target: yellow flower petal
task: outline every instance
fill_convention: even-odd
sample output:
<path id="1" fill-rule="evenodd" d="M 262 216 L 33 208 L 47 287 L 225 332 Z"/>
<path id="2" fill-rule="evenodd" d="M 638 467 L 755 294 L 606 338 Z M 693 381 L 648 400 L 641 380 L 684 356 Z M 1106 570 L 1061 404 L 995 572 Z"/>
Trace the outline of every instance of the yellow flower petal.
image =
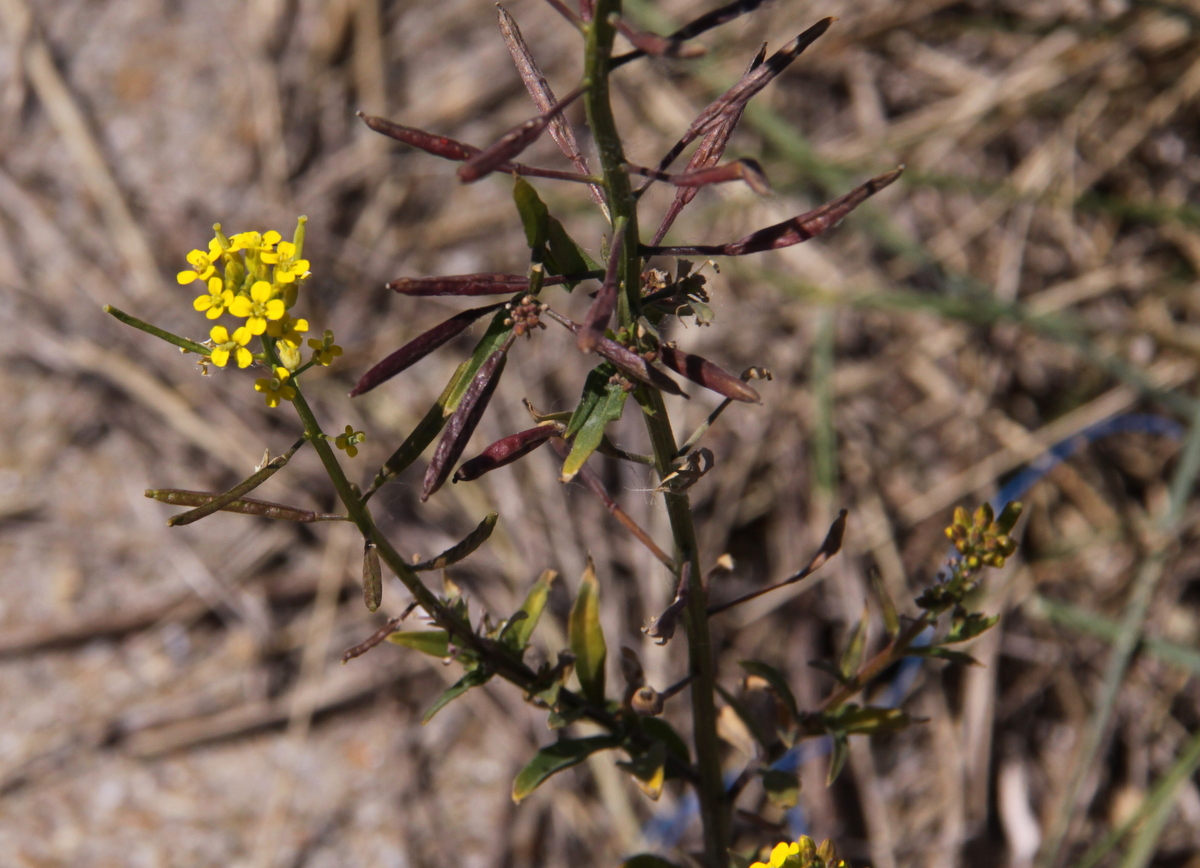
<path id="1" fill-rule="evenodd" d="M 246 327 L 252 335 L 260 335 L 264 333 L 266 329 L 266 320 L 261 317 L 253 316 L 246 320 Z"/>
<path id="2" fill-rule="evenodd" d="M 194 299 L 193 304 L 193 308 L 197 311 L 205 311 L 211 309 L 213 299 L 212 295 L 201 295 Z"/>
<path id="3" fill-rule="evenodd" d="M 788 843 L 782 842 L 774 847 L 771 853 L 769 864 L 772 868 L 782 868 L 790 849 Z"/>
<path id="4" fill-rule="evenodd" d="M 214 364 L 220 367 L 224 367 L 229 359 L 229 351 L 219 347 L 212 350 L 210 356 Z"/>
<path id="5" fill-rule="evenodd" d="M 189 270 L 185 271 L 177 272 L 177 282 L 181 285 L 186 285 L 191 283 L 199 278 L 199 273 L 194 270 Z"/>
<path id="6" fill-rule="evenodd" d="M 244 296 L 236 296 L 229 306 L 230 313 L 237 317 L 250 317 L 253 313 L 253 302 L 248 298 Z"/>
<path id="7" fill-rule="evenodd" d="M 218 319 L 224 311 L 222 307 L 212 306 L 206 311 L 206 318 L 211 319 Z"/>
<path id="8" fill-rule="evenodd" d="M 273 299 L 266 303 L 266 317 L 272 320 L 279 320 L 284 316 L 286 309 L 281 299 Z"/>
<path id="9" fill-rule="evenodd" d="M 273 290 L 271 284 L 265 281 L 260 280 L 255 282 L 251 288 L 251 299 L 255 302 L 260 303 L 264 303 L 270 300 L 273 294 Z"/>
<path id="10" fill-rule="evenodd" d="M 278 244 L 277 251 L 284 259 L 290 259 L 296 254 L 296 248 L 294 243 L 287 241 L 282 241 Z"/>
<path id="11" fill-rule="evenodd" d="M 236 350 L 235 354 L 239 369 L 240 368 L 246 368 L 252 363 L 253 357 L 249 350 L 243 346 L 239 346 Z"/>
<path id="12" fill-rule="evenodd" d="M 273 246 L 280 242 L 282 237 L 280 233 L 274 230 L 270 230 L 262 236 L 262 242 L 266 245 Z"/>
<path id="13" fill-rule="evenodd" d="M 210 339 L 217 344 L 222 344 L 226 343 L 230 340 L 228 331 L 223 325 L 216 325 L 210 331 Z"/>

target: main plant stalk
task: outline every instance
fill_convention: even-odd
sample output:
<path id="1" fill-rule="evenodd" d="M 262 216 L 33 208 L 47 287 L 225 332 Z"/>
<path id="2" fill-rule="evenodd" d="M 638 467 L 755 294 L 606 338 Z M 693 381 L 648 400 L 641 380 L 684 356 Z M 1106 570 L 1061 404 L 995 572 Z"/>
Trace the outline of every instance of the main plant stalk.
<path id="1" fill-rule="evenodd" d="M 677 572 L 690 563 L 688 615 L 686 621 L 690 663 L 694 745 L 697 759 L 698 791 L 707 863 L 714 868 L 727 868 L 730 842 L 730 808 L 722 779 L 716 723 L 715 694 L 715 667 L 706 612 L 707 603 L 698 556 L 698 545 L 688 497 L 684 492 L 664 494 L 674 540 Z M 584 98 L 589 123 L 598 148 L 613 226 L 625 218 L 624 254 L 620 274 L 622 290 L 618 297 L 618 322 L 632 332 L 640 310 L 641 268 L 636 203 L 625 163 L 622 144 L 613 117 L 609 94 L 609 64 L 615 32 L 611 19 L 620 14 L 620 0 L 596 0 L 593 19 L 588 28 L 585 75 L 587 88 Z M 642 385 L 641 396 L 652 413 L 644 414 L 660 479 L 671 473 L 678 448 L 660 391 Z"/>

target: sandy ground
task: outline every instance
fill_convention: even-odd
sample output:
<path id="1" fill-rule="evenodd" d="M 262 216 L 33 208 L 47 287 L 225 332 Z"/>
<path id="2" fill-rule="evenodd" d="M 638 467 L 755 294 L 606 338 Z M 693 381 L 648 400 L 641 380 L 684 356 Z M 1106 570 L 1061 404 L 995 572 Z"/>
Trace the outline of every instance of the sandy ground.
<path id="1" fill-rule="evenodd" d="M 464 304 L 395 297 L 382 284 L 399 276 L 522 269 L 527 254 L 506 178 L 459 186 L 450 165 L 372 134 L 354 116 L 361 109 L 482 146 L 533 113 L 487 3 L 356 0 L 0 0 L 0 508 L 0 864 L 19 866 L 604 866 L 648 846 L 646 820 L 677 810 L 679 791 L 651 804 L 606 758 L 561 776 L 518 807 L 508 797 L 513 774 L 552 733 L 515 691 L 489 685 L 420 726 L 421 713 L 456 671 L 389 645 L 343 667 L 339 655 L 409 603 L 399 583 L 387 583 L 381 615 L 369 616 L 356 589 L 361 545 L 345 525 L 298 527 L 227 514 L 170 530 L 171 509 L 143 498 L 144 488 L 226 489 L 298 436 L 294 415 L 265 409 L 247 371 L 202 375 L 186 356 L 103 315 L 104 303 L 199 339 L 208 326 L 172 278 L 218 220 L 229 230 L 291 230 L 298 213 L 309 216 L 307 317 L 336 333 L 346 355 L 304 383 L 328 431 L 351 424 L 369 436 L 351 471 L 364 483 L 420 418 L 471 344 L 465 338 L 360 400 L 344 394 L 370 364 Z M 756 655 L 786 668 L 802 706 L 816 704 L 831 682 L 805 663 L 830 654 L 859 616 L 872 569 L 902 603 L 930 580 L 946 553 L 941 532 L 954 505 L 975 506 L 1046 449 L 1125 413 L 1155 416 L 1083 445 L 1031 488 L 1019 557 L 990 579 L 980 604 L 1003 620 L 971 649 L 982 667 L 923 666 L 904 706 L 928 722 L 871 744 L 856 740 L 845 775 L 826 789 L 824 756 L 804 763 L 801 808 L 812 835 L 833 838 L 855 866 L 1024 866 L 1070 807 L 1062 865 L 1134 815 L 1169 769 L 1185 772 L 1143 863 L 1194 865 L 1200 848 L 1200 793 L 1180 756 L 1198 723 L 1200 548 L 1187 459 L 1200 345 L 1197 96 L 1200 92 L 1200 20 L 1190 3 L 1062 0 L 779 3 L 702 38 L 704 59 L 629 64 L 614 87 L 631 160 L 651 164 L 767 40 L 772 50 L 827 13 L 835 27 L 755 101 L 728 153 L 761 158 L 777 192 L 765 200 L 737 184 L 701 191 L 667 242 L 720 243 L 795 214 L 901 162 L 908 173 L 824 240 L 728 263 L 711 280 L 715 325 L 672 332 L 681 345 L 737 371 L 756 363 L 774 372 L 762 407 L 734 408 L 707 437 L 717 467 L 693 488 L 707 560 L 729 551 L 738 565 L 719 591 L 730 595 L 784 577 L 807 560 L 839 506 L 851 510 L 845 550 L 810 591 L 772 595 L 715 623 L 725 685 L 737 687 L 736 660 Z M 375 508 L 405 554 L 435 555 L 496 508 L 502 520 L 489 545 L 451 574 L 477 611 L 510 612 L 541 569 L 556 568 L 573 587 L 590 552 L 602 579 L 608 642 L 638 648 L 652 683 L 664 687 L 685 672 L 684 644 L 653 647 L 636 629 L 671 597 L 663 569 L 582 490 L 560 486 L 550 452 L 418 503 L 423 460 L 380 494 Z M 544 409 L 570 409 L 588 367 L 560 329 L 520 346 L 472 448 L 524 426 L 523 396 Z M 556 90 L 566 92 L 580 73 L 580 39 L 546 4 L 517 0 L 509 7 Z M 261 494 L 306 508 L 332 509 L 332 492 L 314 456 L 303 451 Z M 670 536 L 646 474 L 593 458 L 631 515 L 663 544 Z M 537 189 L 583 245 L 597 255 L 604 225 L 582 189 L 540 181 Z M 676 1 L 629 6 L 632 21 L 663 31 L 705 10 Z M 717 402 L 702 393 L 671 405 L 679 432 L 690 431 Z M 561 648 L 568 594 L 560 590 L 539 644 Z M 634 451 L 647 449 L 636 412 L 626 412 L 613 437 Z M 1111 677 L 1122 619 L 1137 653 Z M 522 158 L 559 169 L 567 164 L 547 140 Z M 643 208 L 655 215 L 669 199 L 655 188 Z M 587 300 L 555 296 L 578 319 Z M 683 704 L 667 716 L 686 729 Z M 569 114 L 589 148 L 580 111 Z"/>

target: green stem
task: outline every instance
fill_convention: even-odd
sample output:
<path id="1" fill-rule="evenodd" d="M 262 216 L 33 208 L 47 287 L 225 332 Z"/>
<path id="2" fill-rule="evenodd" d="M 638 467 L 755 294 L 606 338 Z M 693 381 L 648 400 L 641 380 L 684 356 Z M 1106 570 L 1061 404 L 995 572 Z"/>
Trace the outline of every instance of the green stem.
<path id="1" fill-rule="evenodd" d="M 726 868 L 730 841 L 730 807 L 722 781 L 715 703 L 715 669 L 706 611 L 707 603 L 699 562 L 696 534 L 688 497 L 683 493 L 665 493 L 666 505 L 674 539 L 677 569 L 687 562 L 691 565 L 687 627 L 692 685 L 693 728 L 698 768 L 697 786 L 707 862 L 711 868 Z M 641 268 L 636 202 L 625 164 L 623 150 L 611 109 L 608 81 L 609 63 L 615 30 L 612 22 L 620 13 L 620 0 L 596 0 L 593 20 L 587 29 L 584 100 L 589 122 L 598 148 L 613 226 L 625 221 L 624 253 L 620 271 L 623 291 L 618 297 L 618 324 L 630 331 L 640 314 Z M 643 388 L 643 402 L 652 410 L 645 418 L 653 448 L 654 464 L 661 479 L 670 473 L 678 450 L 661 393 Z"/>
<path id="2" fill-rule="evenodd" d="M 707 613 L 708 603 L 699 562 L 698 544 L 688 495 L 681 492 L 665 492 L 664 496 L 675 545 L 675 554 L 678 565 L 691 564 L 686 623 L 692 688 L 693 733 L 698 766 L 698 793 L 707 859 L 710 864 L 722 868 L 727 865 L 730 843 L 730 806 L 722 778 L 715 702 L 716 672 Z M 643 388 L 654 415 L 646 414 L 646 422 L 660 479 L 672 472 L 676 451 L 675 439 L 660 391 Z"/>

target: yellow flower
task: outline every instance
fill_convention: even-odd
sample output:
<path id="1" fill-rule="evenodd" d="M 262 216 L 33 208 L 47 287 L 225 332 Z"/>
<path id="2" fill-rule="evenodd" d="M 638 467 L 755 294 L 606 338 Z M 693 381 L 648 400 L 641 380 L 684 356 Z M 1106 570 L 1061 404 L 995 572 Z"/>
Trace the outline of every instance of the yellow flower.
<path id="1" fill-rule="evenodd" d="M 253 335 L 261 335 L 267 330 L 267 320 L 280 320 L 285 314 L 284 301 L 274 297 L 274 291 L 271 285 L 265 281 L 258 281 L 253 284 L 249 297 L 243 296 L 236 297 L 229 306 L 229 310 L 234 316 L 247 318 L 246 326 Z"/>
<path id="2" fill-rule="evenodd" d="M 314 361 L 323 366 L 329 366 L 335 358 L 343 354 L 343 349 L 334 343 L 334 336 L 333 331 L 326 329 L 322 339 L 310 339 L 306 342 L 310 348 L 314 349 Z"/>
<path id="3" fill-rule="evenodd" d="M 252 336 L 250 331 L 245 326 L 237 328 L 231 336 L 224 326 L 217 325 L 210 330 L 210 338 L 214 346 L 210 356 L 213 363 L 219 367 L 224 367 L 227 363 L 231 354 L 235 356 L 239 368 L 249 367 L 253 359 L 252 355 L 246 347 Z"/>
<path id="4" fill-rule="evenodd" d="M 206 317 L 210 319 L 217 319 L 223 314 L 227 306 L 232 303 L 234 297 L 232 292 L 224 289 L 223 281 L 219 277 L 213 276 L 208 279 L 209 294 L 198 296 L 193 303 L 194 310 L 205 312 Z"/>
<path id="5" fill-rule="evenodd" d="M 274 258 L 266 260 L 265 255 L 275 256 L 272 252 L 274 247 L 281 239 L 281 235 L 273 230 L 263 234 L 251 231 L 235 234 L 231 239 L 231 251 L 243 250 L 264 255 L 263 261 L 274 262 Z"/>
<path id="6" fill-rule="evenodd" d="M 310 326 L 307 320 L 302 318 L 293 319 L 290 315 L 278 320 L 267 323 L 267 334 L 290 345 L 295 348 L 299 348 L 303 340 L 301 334 L 308 331 Z"/>
<path id="7" fill-rule="evenodd" d="M 276 367 L 272 378 L 258 378 L 255 383 L 255 390 L 264 393 L 267 406 L 273 408 L 277 407 L 282 400 L 292 401 L 296 395 L 296 389 L 290 382 L 290 373 L 285 367 Z"/>
<path id="8" fill-rule="evenodd" d="M 836 858 L 832 842 L 827 840 L 818 847 L 809 836 L 802 836 L 796 843 L 781 842 L 772 849 L 768 864 L 758 861 L 752 864 L 749 868 L 845 868 L 845 862 Z"/>
<path id="9" fill-rule="evenodd" d="M 186 285 L 198 280 L 208 280 L 215 272 L 214 262 L 218 259 L 221 253 L 220 245 L 214 240 L 210 242 L 208 252 L 195 249 L 187 254 L 187 260 L 192 266 L 192 270 L 181 271 L 177 275 L 177 282 L 181 285 Z"/>
<path id="10" fill-rule="evenodd" d="M 351 425 L 347 425 L 343 434 L 338 435 L 335 439 L 335 446 L 339 449 L 344 450 L 350 458 L 354 458 L 358 453 L 357 444 L 365 441 L 366 437 L 364 432 L 356 432 Z"/>
<path id="11" fill-rule="evenodd" d="M 282 284 L 287 283 L 292 283 L 307 276 L 310 264 L 308 260 L 297 258 L 298 252 L 296 245 L 292 242 L 280 241 L 275 255 L 275 281 Z M 262 260 L 269 262 L 266 253 Z"/>

